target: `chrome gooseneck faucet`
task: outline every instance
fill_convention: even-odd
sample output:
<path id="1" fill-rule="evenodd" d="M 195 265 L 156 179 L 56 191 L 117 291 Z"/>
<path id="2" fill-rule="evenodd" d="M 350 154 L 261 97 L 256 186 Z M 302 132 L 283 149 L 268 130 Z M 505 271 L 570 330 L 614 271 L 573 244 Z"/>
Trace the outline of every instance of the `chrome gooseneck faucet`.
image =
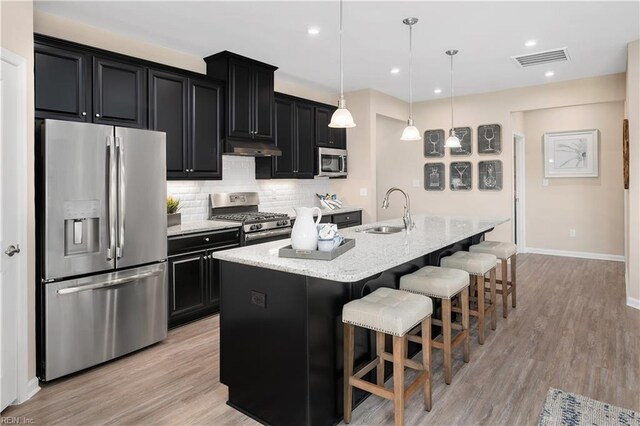
<path id="1" fill-rule="evenodd" d="M 409 196 L 405 191 L 401 189 L 396 187 L 391 187 L 387 192 L 384 198 L 381 207 L 386 210 L 389 206 L 389 197 L 391 193 L 397 191 L 402 193 L 405 198 L 405 202 L 403 219 L 405 230 L 408 231 L 416 227 L 411 217 L 410 208 L 410 200 Z"/>

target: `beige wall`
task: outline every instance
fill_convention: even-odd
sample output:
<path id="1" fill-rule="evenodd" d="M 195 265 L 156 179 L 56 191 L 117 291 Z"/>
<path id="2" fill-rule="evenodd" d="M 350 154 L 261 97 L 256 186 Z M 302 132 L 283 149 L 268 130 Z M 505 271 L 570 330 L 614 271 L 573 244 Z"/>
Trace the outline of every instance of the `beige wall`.
<path id="1" fill-rule="evenodd" d="M 400 144 L 399 138 L 386 141 L 371 139 L 371 144 L 389 144 L 387 149 L 400 149 L 394 163 L 382 162 L 377 172 L 382 176 L 386 175 L 385 182 L 400 181 L 412 194 L 412 212 L 458 215 L 474 215 L 511 217 L 513 205 L 513 184 L 510 178 L 513 174 L 513 163 L 512 131 L 522 131 L 524 124 L 521 112 L 542 109 L 608 102 L 622 102 L 625 98 L 625 74 L 617 74 L 599 77 L 460 97 L 455 99 L 455 122 L 457 126 L 470 126 L 473 130 L 473 155 L 463 158 L 474 163 L 473 178 L 474 190 L 457 192 L 447 190 L 440 192 L 427 192 L 422 189 L 423 167 L 428 160 L 423 156 L 423 142 Z M 448 129 L 450 125 L 449 99 L 435 100 L 414 104 L 415 122 L 419 129 Z M 477 190 L 477 162 L 483 159 L 499 159 L 503 161 L 504 181 L 503 190 L 499 192 L 485 192 Z M 477 128 L 480 124 L 501 123 L 503 139 L 503 152 L 496 156 L 481 156 L 476 153 Z M 507 223 L 496 228 L 489 237 L 507 241 L 512 241 L 512 223 Z M 448 178 L 448 167 L 452 157 L 447 153 L 441 161 L 445 162 Z M 361 159 L 350 156 L 352 166 Z M 412 186 L 414 179 L 420 182 L 419 189 Z M 379 147 L 378 151 L 383 157 L 386 151 Z M 382 219 L 388 212 L 380 212 Z M 351 138 L 348 146 L 353 147 Z"/>
<path id="2" fill-rule="evenodd" d="M 65 18 L 37 10 L 34 10 L 34 31 L 37 33 L 59 38 L 147 60 L 204 74 L 206 73 L 206 65 L 203 58 L 136 39 Z M 275 73 L 275 91 L 327 103 L 337 103 L 337 97 L 329 92 L 307 86 L 288 78 L 279 76 L 279 71 Z"/>
<path id="3" fill-rule="evenodd" d="M 163 47 L 88 25 L 62 17 L 37 10 L 34 10 L 33 19 L 33 26 L 34 32 L 71 41 L 90 46 L 140 58 L 201 73 L 206 73 L 206 66 L 204 60 L 197 56 Z"/>
<path id="4" fill-rule="evenodd" d="M 626 110 L 629 123 L 630 139 L 629 143 L 630 165 L 630 182 L 626 197 L 626 205 L 627 227 L 626 231 L 627 239 L 626 246 L 627 262 L 626 267 L 628 303 L 640 309 L 640 39 L 629 44 L 628 49 L 627 74 Z"/>
<path id="5" fill-rule="evenodd" d="M 27 171 L 27 185 L 28 189 L 27 196 L 28 203 L 27 220 L 28 224 L 27 239 L 28 249 L 27 253 L 28 305 L 28 327 L 29 331 L 28 342 L 29 350 L 28 375 L 29 379 L 35 377 L 35 244 L 35 226 L 34 189 L 34 171 L 32 166 L 34 162 L 34 146 L 32 136 L 34 132 L 34 94 L 33 89 L 34 85 L 33 78 L 33 5 L 31 1 L 12 2 L 3 0 L 0 4 L 1 14 L 1 34 L 0 38 L 1 46 L 26 59 L 27 79 L 26 78 L 27 90 L 26 114 L 27 120 L 26 127 L 27 141 L 27 163 L 29 167 Z"/>
<path id="6" fill-rule="evenodd" d="M 610 102 L 530 111 L 524 113 L 526 189 L 526 235 L 527 247 L 618 256 L 622 256 L 624 251 L 623 195 L 622 172 L 622 123 L 624 111 L 623 102 Z M 544 186 L 543 136 L 545 132 L 579 130 L 598 129 L 600 133 L 599 150 L 599 176 L 595 178 L 565 178 L 547 179 L 548 185 Z M 569 237 L 569 229 L 576 229 L 576 237 Z"/>
<path id="7" fill-rule="evenodd" d="M 364 90 L 345 94 L 348 108 L 352 114 L 357 126 L 347 131 L 349 158 L 349 174 L 347 179 L 333 179 L 331 183 L 332 191 L 338 194 L 346 204 L 363 208 L 363 222 L 368 223 L 376 220 L 378 199 L 377 194 L 377 146 L 375 142 L 377 137 L 377 117 L 381 115 L 398 120 L 405 120 L 408 113 L 408 104 L 394 97 L 372 90 Z M 366 195 L 362 195 L 361 190 L 366 190 Z"/>

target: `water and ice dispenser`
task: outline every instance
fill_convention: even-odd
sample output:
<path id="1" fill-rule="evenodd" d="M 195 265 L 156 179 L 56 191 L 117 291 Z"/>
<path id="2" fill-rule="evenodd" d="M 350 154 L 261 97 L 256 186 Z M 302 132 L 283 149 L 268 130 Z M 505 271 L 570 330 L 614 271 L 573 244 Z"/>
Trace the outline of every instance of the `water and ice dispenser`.
<path id="1" fill-rule="evenodd" d="M 69 256 L 85 254 L 97 252 L 100 250 L 99 232 L 100 228 L 99 207 L 99 200 L 82 200 L 78 201 L 64 201 L 64 252 L 65 256 Z"/>

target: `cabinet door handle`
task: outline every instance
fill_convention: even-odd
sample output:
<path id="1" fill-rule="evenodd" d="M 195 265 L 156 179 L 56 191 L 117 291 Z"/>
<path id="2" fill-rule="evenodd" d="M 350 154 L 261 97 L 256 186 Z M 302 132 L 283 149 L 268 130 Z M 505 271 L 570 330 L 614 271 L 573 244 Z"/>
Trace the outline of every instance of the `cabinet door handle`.
<path id="1" fill-rule="evenodd" d="M 86 116 L 88 114 L 86 112 L 82 112 L 81 114 L 82 116 Z"/>
<path id="2" fill-rule="evenodd" d="M 209 243 L 210 239 L 209 237 L 205 237 L 204 239 L 207 243 L 208 241 Z"/>
<path id="3" fill-rule="evenodd" d="M 99 115 L 101 114 L 97 113 L 94 115 L 99 118 L 101 116 Z"/>

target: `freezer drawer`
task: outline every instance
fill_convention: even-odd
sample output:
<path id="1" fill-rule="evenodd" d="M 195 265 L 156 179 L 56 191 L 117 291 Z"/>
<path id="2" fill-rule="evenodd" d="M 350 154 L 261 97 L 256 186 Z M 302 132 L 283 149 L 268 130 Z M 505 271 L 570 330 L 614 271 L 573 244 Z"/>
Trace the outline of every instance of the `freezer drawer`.
<path id="1" fill-rule="evenodd" d="M 165 262 L 154 265 L 77 279 L 45 284 L 45 312 L 46 320 L 45 335 L 44 372 L 42 380 L 51 380 L 109 360 L 152 344 L 165 338 L 167 334 L 167 274 Z"/>

